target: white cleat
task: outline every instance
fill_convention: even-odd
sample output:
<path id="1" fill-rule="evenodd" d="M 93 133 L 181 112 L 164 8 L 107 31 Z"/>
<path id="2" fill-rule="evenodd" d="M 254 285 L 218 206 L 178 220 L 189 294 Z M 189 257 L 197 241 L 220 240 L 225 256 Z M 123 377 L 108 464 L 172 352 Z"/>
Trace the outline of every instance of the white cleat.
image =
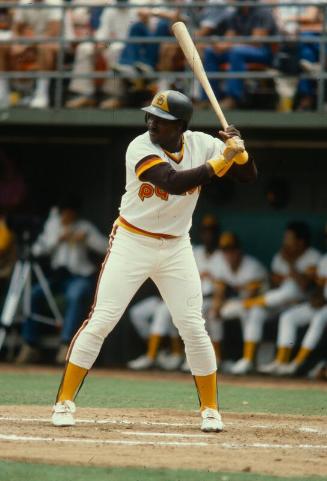
<path id="1" fill-rule="evenodd" d="M 33 98 L 32 99 L 29 105 L 32 108 L 36 108 L 40 109 L 47 108 L 49 105 L 49 101 L 48 97 L 44 96 L 37 96 Z"/>
<path id="2" fill-rule="evenodd" d="M 69 400 L 58 402 L 53 406 L 52 423 L 53 425 L 62 427 L 65 426 L 71 426 L 75 425 L 75 420 L 73 415 L 76 411 L 76 407 L 74 402 Z"/>
<path id="3" fill-rule="evenodd" d="M 244 375 L 249 373 L 252 372 L 254 367 L 253 362 L 244 358 L 241 358 L 241 359 L 234 363 L 234 364 L 230 369 L 230 374 L 237 375 Z"/>
<path id="4" fill-rule="evenodd" d="M 176 354 L 172 354 L 168 355 L 164 353 L 160 353 L 157 359 L 157 365 L 162 369 L 168 371 L 173 371 L 177 370 L 180 366 L 183 360 L 184 355 Z"/>
<path id="5" fill-rule="evenodd" d="M 138 371 L 139 370 L 144 370 L 152 368 L 155 364 L 155 360 L 152 359 L 146 355 L 142 355 L 136 359 L 128 362 L 127 365 L 128 368 L 134 370 Z"/>
<path id="6" fill-rule="evenodd" d="M 292 362 L 290 363 L 284 363 L 279 365 L 276 371 L 276 374 L 280 376 L 291 376 L 295 374 L 298 370 L 299 366 L 297 363 Z"/>
<path id="7" fill-rule="evenodd" d="M 262 374 L 276 374 L 278 371 L 281 364 L 282 363 L 280 363 L 276 361 L 273 361 L 267 364 L 263 365 L 262 365 L 258 367 L 258 372 Z"/>
<path id="8" fill-rule="evenodd" d="M 224 428 L 220 413 L 217 410 L 209 408 L 207 408 L 203 410 L 201 414 L 202 418 L 202 422 L 201 429 L 204 432 L 221 432 Z"/>
<path id="9" fill-rule="evenodd" d="M 188 363 L 186 359 L 185 360 L 181 366 L 180 369 L 183 373 L 190 373 L 191 371 L 191 370 Z"/>

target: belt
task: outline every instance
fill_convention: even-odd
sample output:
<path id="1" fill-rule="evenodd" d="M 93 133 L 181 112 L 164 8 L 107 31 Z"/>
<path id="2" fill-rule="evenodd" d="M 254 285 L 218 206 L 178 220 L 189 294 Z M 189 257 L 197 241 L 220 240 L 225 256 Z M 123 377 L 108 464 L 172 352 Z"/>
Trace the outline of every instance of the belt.
<path id="1" fill-rule="evenodd" d="M 157 239 L 177 239 L 178 237 L 179 236 L 168 235 L 170 234 L 154 233 L 150 232 L 139 228 L 133 225 L 126 221 L 123 217 L 119 216 L 117 220 L 116 219 L 115 224 L 122 227 L 130 232 L 140 235 L 141 235 Z"/>

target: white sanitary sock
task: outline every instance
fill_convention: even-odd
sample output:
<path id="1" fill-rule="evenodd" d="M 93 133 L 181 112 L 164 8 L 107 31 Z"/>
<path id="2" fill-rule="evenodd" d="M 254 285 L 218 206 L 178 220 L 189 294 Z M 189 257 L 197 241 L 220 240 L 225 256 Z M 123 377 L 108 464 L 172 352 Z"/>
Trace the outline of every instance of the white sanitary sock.
<path id="1" fill-rule="evenodd" d="M 35 97 L 48 97 L 49 85 L 50 81 L 48 80 L 50 79 L 40 78 L 38 80 L 37 78 L 35 93 Z"/>
<path id="2" fill-rule="evenodd" d="M 0 77 L 0 107 L 7 107 L 9 104 L 9 91 L 8 80 L 6 79 L 1 79 Z"/>

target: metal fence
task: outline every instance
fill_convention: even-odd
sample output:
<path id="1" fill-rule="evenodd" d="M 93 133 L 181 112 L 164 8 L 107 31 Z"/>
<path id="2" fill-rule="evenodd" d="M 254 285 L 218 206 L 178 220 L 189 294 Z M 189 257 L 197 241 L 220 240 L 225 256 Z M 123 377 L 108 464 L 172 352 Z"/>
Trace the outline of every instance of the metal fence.
<path id="1" fill-rule="evenodd" d="M 317 72 L 307 73 L 302 73 L 296 76 L 298 80 L 303 79 L 309 79 L 317 81 L 317 110 L 323 113 L 325 106 L 325 88 L 327 77 L 326 67 L 327 33 L 327 1 L 313 3 L 296 1 L 275 3 L 246 0 L 233 2 L 229 4 L 196 2 L 188 4 L 178 2 L 174 3 L 147 4 L 119 3 L 110 4 L 96 3 L 77 3 L 73 4 L 66 2 L 61 5 L 52 5 L 40 3 L 23 4 L 8 2 L 0 2 L 0 9 L 61 9 L 60 32 L 59 37 L 19 37 L 7 39 L 0 39 L 0 46 L 13 44 L 34 45 L 52 43 L 58 43 L 59 47 L 56 63 L 56 71 L 38 71 L 30 72 L 12 71 L 0 72 L 1 78 L 14 79 L 22 78 L 36 79 L 41 77 L 55 79 L 55 108 L 61 108 L 63 103 L 63 80 L 73 78 L 109 79 L 117 78 L 117 74 L 111 71 L 86 73 L 75 73 L 65 70 L 65 55 L 66 47 L 75 41 L 65 37 L 65 11 L 80 8 L 91 8 L 99 7 L 104 8 L 135 9 L 145 8 L 150 9 L 155 8 L 176 9 L 183 11 L 198 8 L 213 8 L 222 9 L 229 5 L 235 7 L 283 8 L 296 7 L 318 7 L 322 12 L 323 23 L 321 35 L 304 39 L 299 35 L 251 36 L 251 44 L 259 43 L 283 45 L 284 43 L 291 44 L 297 44 L 301 42 L 319 44 L 319 60 L 320 68 Z M 265 71 L 227 72 L 208 72 L 209 79 L 227 79 L 231 78 L 254 79 L 273 79 L 291 77 L 279 71 L 269 69 Z M 189 70 L 172 72 L 156 71 L 142 74 L 146 79 L 157 79 L 164 78 L 172 81 L 182 79 L 186 82 L 194 79 L 194 74 Z M 117 42 L 142 44 L 149 43 L 176 43 L 176 39 L 172 37 L 159 37 L 133 37 L 108 39 L 108 45 Z M 223 36 L 212 35 L 207 37 L 194 37 L 195 44 L 214 44 L 227 39 Z M 235 43 L 249 43 L 249 36 L 228 37 L 228 41 Z M 79 41 L 95 43 L 99 41 L 92 35 L 91 37 L 84 37 Z M 132 78 L 130 73 L 119 74 L 119 78 Z"/>

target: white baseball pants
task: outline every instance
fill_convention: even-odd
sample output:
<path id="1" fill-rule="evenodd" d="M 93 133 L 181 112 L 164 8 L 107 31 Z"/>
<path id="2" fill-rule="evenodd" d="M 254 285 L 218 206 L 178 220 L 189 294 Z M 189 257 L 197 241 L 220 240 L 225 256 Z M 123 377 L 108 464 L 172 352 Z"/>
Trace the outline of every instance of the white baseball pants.
<path id="1" fill-rule="evenodd" d="M 150 277 L 158 287 L 159 291 L 171 314 L 173 322 L 177 328 L 184 342 L 187 359 L 193 375 L 204 376 L 215 372 L 217 368 L 215 354 L 207 332 L 202 314 L 202 300 L 201 283 L 188 235 L 180 238 L 166 240 L 153 238 L 131 233 L 121 227 L 115 226 L 110 239 L 109 249 L 100 275 L 93 308 L 90 317 L 83 325 L 73 340 L 69 355 L 69 361 L 80 367 L 90 369 L 98 355 L 104 340 L 120 319 L 133 296 L 146 279 Z"/>
<path id="2" fill-rule="evenodd" d="M 327 306 L 318 309 L 314 308 L 308 303 L 304 303 L 288 309 L 280 317 L 278 329 L 277 346 L 280 347 L 293 347 L 296 341 L 296 337 L 298 328 L 309 325 L 308 329 L 302 341 L 301 346 L 307 349 L 314 350 L 322 336 L 324 330 L 327 325 Z"/>

